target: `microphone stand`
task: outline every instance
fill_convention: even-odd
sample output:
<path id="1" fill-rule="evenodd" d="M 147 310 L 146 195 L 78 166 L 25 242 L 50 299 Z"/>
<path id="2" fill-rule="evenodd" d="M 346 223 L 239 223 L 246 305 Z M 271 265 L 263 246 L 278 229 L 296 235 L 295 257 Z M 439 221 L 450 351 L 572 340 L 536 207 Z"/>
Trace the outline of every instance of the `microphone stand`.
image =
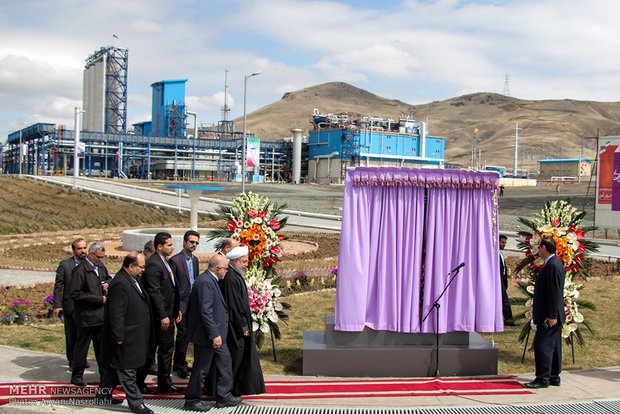
<path id="1" fill-rule="evenodd" d="M 436 366 L 435 376 L 437 379 L 440 375 L 439 366 L 439 312 L 440 306 L 439 301 L 443 296 L 455 278 L 459 273 L 461 268 L 466 264 L 463 262 L 458 266 L 454 269 L 447 273 L 446 277 L 453 273 L 454 273 L 449 281 L 446 285 L 443 290 L 439 296 L 435 301 L 432 306 L 424 317 L 421 323 L 424 323 L 434 308 L 437 310 L 436 315 L 435 340 L 436 338 L 435 344 Z"/>

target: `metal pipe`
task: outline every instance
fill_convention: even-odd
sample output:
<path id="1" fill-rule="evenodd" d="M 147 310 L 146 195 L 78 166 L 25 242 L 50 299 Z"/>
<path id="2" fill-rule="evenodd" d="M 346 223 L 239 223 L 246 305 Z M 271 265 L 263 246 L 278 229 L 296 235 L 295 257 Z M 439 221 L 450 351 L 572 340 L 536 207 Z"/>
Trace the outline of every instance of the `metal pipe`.
<path id="1" fill-rule="evenodd" d="M 247 82 L 248 78 L 259 75 L 262 72 L 258 71 L 260 72 L 255 72 L 249 75 L 245 75 L 244 80 L 244 97 L 243 120 L 243 135 L 242 162 L 242 193 L 245 193 L 246 166 L 247 162 L 246 155 L 247 137 L 246 134 L 246 116 L 247 86 Z"/>
<path id="2" fill-rule="evenodd" d="M 186 111 L 187 114 L 190 115 L 194 116 L 195 120 L 194 121 L 194 133 L 193 148 L 193 152 L 192 173 L 192 180 L 195 180 L 195 168 L 196 146 L 196 141 L 198 138 L 198 124 L 197 113 L 195 112 L 190 111 Z"/>
<path id="3" fill-rule="evenodd" d="M 74 146 L 73 169 L 73 188 L 76 188 L 76 181 L 79 174 L 79 164 L 78 149 L 80 138 L 80 130 L 79 115 L 84 112 L 79 107 L 75 107 L 75 114 L 74 125 L 75 129 L 74 132 Z"/>

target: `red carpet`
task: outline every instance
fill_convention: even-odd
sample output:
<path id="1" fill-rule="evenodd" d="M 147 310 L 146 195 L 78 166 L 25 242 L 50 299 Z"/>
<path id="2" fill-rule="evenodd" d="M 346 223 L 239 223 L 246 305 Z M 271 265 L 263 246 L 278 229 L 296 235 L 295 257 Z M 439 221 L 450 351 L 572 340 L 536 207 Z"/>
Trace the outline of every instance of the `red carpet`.
<path id="1" fill-rule="evenodd" d="M 272 381 L 266 382 L 267 393 L 259 395 L 242 397 L 248 400 L 275 399 L 338 398 L 383 397 L 436 396 L 445 395 L 487 395 L 510 394 L 532 394 L 511 376 L 480 378 L 440 378 L 345 380 L 331 381 L 326 379 L 309 381 Z M 0 405 L 14 401 L 33 400 L 49 400 L 62 399 L 89 400 L 93 398 L 96 391 L 97 383 L 91 383 L 86 387 L 78 387 L 65 383 L 40 382 L 32 383 L 0 384 Z M 161 394 L 153 396 L 145 396 L 145 399 L 182 399 L 185 395 L 181 394 Z M 120 386 L 115 396 L 124 396 Z M 177 383 L 176 385 L 184 387 L 186 383 Z"/>

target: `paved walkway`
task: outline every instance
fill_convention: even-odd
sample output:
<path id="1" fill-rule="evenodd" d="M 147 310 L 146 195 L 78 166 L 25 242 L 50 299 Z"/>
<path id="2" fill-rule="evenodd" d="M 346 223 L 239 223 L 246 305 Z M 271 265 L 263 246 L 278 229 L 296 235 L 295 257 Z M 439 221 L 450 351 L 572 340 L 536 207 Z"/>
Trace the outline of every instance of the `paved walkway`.
<path id="1" fill-rule="evenodd" d="M 460 396 L 396 397 L 271 400 L 249 401 L 244 406 L 269 407 L 311 407 L 359 409 L 364 408 L 382 408 L 401 409 L 417 407 L 461 407 L 507 405 L 559 404 L 585 402 L 601 399 L 620 399 L 620 367 L 563 372 L 562 377 L 562 386 L 538 390 L 528 395 Z M 5 383 L 36 382 L 40 381 L 67 382 L 71 378 L 62 355 L 25 350 L 6 346 L 0 346 L 2 361 L 0 368 L 0 382 Z M 26 405 L 8 404 L 0 407 L 0 413 L 21 413 L 44 412 L 67 413 L 105 413 L 105 408 L 89 406 L 51 405 L 51 400 L 37 405 Z M 159 401 L 148 404 L 158 412 L 175 412 L 182 405 L 181 401 L 169 402 Z M 279 381 L 307 379 L 312 381 L 313 377 L 301 377 L 267 376 L 266 380 Z M 98 375 L 94 369 L 88 369 L 85 374 L 85 381 L 98 381 Z M 516 375 L 518 381 L 530 381 L 533 377 L 532 373 Z M 212 412 L 239 412 L 232 409 L 213 410 Z M 157 404 L 162 404 L 162 410 L 157 410 Z M 155 376 L 150 376 L 148 380 L 155 381 Z M 95 361 L 91 360 L 91 366 L 96 367 Z M 183 381 L 175 377 L 175 382 Z M 168 408 L 177 408 L 172 411 Z"/>

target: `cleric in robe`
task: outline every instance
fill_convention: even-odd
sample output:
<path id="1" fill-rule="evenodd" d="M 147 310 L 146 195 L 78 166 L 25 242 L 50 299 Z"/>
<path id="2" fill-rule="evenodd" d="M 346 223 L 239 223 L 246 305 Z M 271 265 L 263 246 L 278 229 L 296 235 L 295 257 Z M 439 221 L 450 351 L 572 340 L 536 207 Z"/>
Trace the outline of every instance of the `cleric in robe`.
<path id="1" fill-rule="evenodd" d="M 252 317 L 246 283 L 243 276 L 247 267 L 249 250 L 247 246 L 240 246 L 233 249 L 225 255 L 229 260 L 229 269 L 224 279 L 220 281 L 220 287 L 229 312 L 229 326 L 227 344 L 231 354 L 233 367 L 233 395 L 239 396 L 265 393 L 265 385 L 262 371 L 252 332 Z"/>

